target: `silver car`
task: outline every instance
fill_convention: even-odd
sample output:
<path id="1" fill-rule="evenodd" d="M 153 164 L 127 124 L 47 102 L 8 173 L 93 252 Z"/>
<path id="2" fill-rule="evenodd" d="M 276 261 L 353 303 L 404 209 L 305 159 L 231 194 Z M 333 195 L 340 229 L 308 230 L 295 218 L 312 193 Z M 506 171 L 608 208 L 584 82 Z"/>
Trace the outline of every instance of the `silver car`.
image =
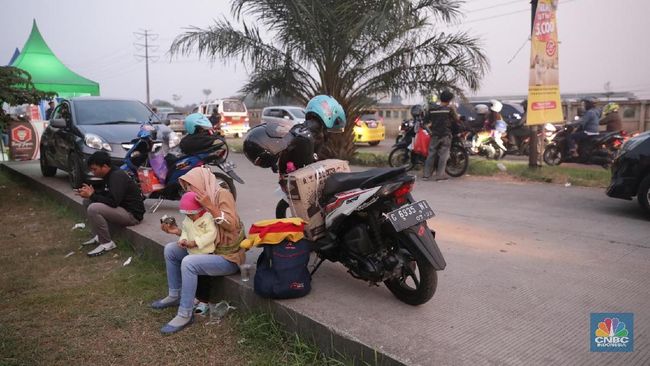
<path id="1" fill-rule="evenodd" d="M 262 123 L 266 122 L 275 121 L 290 120 L 297 124 L 305 122 L 305 113 L 303 107 L 293 106 L 271 106 L 263 109 L 261 119 Z"/>

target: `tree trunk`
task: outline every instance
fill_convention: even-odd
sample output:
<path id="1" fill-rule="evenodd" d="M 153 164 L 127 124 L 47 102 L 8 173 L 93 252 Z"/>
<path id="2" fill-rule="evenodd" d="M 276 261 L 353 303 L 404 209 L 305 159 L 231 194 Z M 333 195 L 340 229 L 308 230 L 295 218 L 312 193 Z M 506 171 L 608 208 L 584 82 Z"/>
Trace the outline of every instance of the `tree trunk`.
<path id="1" fill-rule="evenodd" d="M 337 134 L 328 133 L 327 140 L 325 145 L 321 152 L 322 158 L 333 158 L 345 160 L 350 160 L 356 151 L 356 148 L 353 142 L 353 130 L 354 124 L 348 123 L 343 133 Z"/>

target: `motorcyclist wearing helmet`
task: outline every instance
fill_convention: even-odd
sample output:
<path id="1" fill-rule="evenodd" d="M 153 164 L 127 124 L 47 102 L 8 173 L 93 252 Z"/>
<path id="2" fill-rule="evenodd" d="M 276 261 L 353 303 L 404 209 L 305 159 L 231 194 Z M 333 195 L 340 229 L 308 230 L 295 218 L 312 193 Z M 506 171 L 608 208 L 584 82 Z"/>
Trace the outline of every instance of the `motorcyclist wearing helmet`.
<path id="1" fill-rule="evenodd" d="M 440 104 L 430 103 L 428 111 L 424 121 L 424 126 L 431 131 L 431 137 L 428 154 L 424 169 L 423 180 L 430 180 L 433 170 L 433 166 L 437 156 L 438 158 L 438 165 L 436 171 L 436 181 L 449 179 L 444 172 L 449 158 L 452 136 L 452 129 L 457 128 L 460 122 L 457 112 L 451 103 L 455 95 L 448 90 L 444 90 L 440 96 Z"/>
<path id="2" fill-rule="evenodd" d="M 305 109 L 305 122 L 294 126 L 281 138 L 268 129 L 272 126 L 258 126 L 249 132 L 244 142 L 244 153 L 249 160 L 256 165 L 265 168 L 269 167 L 283 175 L 319 160 L 319 153 L 326 140 L 326 133 L 331 132 L 342 132 L 346 123 L 345 113 L 341 105 L 332 96 L 318 95 L 310 100 Z"/>
<path id="3" fill-rule="evenodd" d="M 484 129 L 486 128 L 487 124 L 488 116 L 490 113 L 489 107 L 485 104 L 477 104 L 474 108 L 474 110 L 477 116 L 476 123 L 473 127 L 477 129 L 477 130 Z"/>
<path id="4" fill-rule="evenodd" d="M 600 112 L 598 108 L 596 108 L 596 99 L 589 97 L 582 100 L 585 109 L 585 113 L 576 123 L 570 124 L 573 126 L 580 126 L 582 129 L 569 135 L 568 140 L 569 152 L 573 157 L 577 157 L 579 155 L 577 151 L 577 144 L 591 136 L 596 136 L 600 132 L 598 131 L 600 116 Z"/>
<path id="5" fill-rule="evenodd" d="M 503 104 L 498 100 L 494 99 L 495 100 L 490 100 L 490 108 L 489 106 L 490 111 L 485 125 L 485 130 L 495 130 L 497 121 L 503 121 L 503 117 L 500 113 L 503 108 Z"/>
<path id="6" fill-rule="evenodd" d="M 212 145 L 220 143 L 219 137 L 213 133 L 212 124 L 208 118 L 201 113 L 194 113 L 187 116 L 184 121 L 184 126 L 187 133 L 181 140 L 179 144 L 182 154 L 191 155 L 208 150 Z"/>
<path id="7" fill-rule="evenodd" d="M 619 110 L 620 108 L 618 104 L 613 102 L 607 104 L 603 109 L 603 116 L 598 123 L 601 125 L 606 125 L 606 132 L 615 132 L 623 130 L 621 115 L 620 117 Z"/>

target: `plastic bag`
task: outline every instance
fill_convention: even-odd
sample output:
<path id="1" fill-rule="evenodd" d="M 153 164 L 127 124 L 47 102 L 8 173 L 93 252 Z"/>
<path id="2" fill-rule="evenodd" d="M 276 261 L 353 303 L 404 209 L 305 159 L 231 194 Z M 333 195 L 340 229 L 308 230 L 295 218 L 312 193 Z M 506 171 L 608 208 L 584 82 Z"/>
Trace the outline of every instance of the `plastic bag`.
<path id="1" fill-rule="evenodd" d="M 168 172 L 168 168 L 163 154 L 149 153 L 149 162 L 156 176 L 161 184 L 164 184 Z"/>
<path id="2" fill-rule="evenodd" d="M 424 128 L 420 128 L 416 134 L 415 141 L 413 147 L 413 152 L 420 155 L 427 156 L 428 154 L 429 145 L 431 138 L 429 134 Z"/>

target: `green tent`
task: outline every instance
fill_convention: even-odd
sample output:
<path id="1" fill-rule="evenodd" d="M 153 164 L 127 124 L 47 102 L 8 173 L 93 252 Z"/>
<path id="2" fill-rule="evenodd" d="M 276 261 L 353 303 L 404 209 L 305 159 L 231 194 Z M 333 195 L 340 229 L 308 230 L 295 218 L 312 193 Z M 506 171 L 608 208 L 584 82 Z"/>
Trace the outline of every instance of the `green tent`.
<path id="1" fill-rule="evenodd" d="M 30 35 L 17 59 L 13 61 L 12 66 L 25 70 L 31 74 L 34 85 L 38 90 L 56 92 L 59 97 L 64 97 L 85 96 L 90 95 L 95 96 L 99 96 L 99 84 L 91 80 L 85 78 L 77 74 L 64 65 L 53 53 L 42 37 L 34 19 L 32 30 Z"/>

